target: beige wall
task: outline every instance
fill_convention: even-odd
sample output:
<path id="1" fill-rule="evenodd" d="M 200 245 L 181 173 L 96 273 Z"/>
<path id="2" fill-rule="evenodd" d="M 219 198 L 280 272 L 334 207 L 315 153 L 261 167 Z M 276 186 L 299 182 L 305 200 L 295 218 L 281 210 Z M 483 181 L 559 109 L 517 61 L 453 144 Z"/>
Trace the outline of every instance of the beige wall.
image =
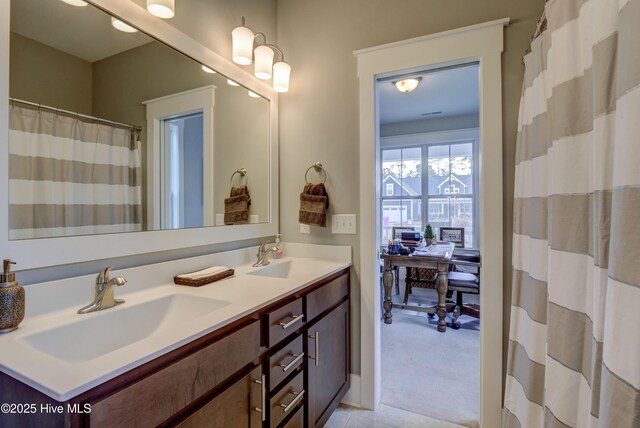
<path id="1" fill-rule="evenodd" d="M 146 108 L 141 102 L 210 85 L 215 85 L 214 128 L 214 175 L 214 213 L 224 213 L 223 201 L 229 194 L 229 179 L 234 170 L 244 167 L 248 170 L 252 200 L 250 214 L 258 215 L 261 221 L 267 221 L 268 205 L 268 123 L 269 111 L 268 102 L 261 98 L 257 99 L 249 97 L 245 88 L 228 86 L 224 77 L 203 72 L 199 63 L 155 41 L 93 63 L 94 115 L 142 126 L 141 140 L 143 144 L 143 153 L 146 153 Z"/>
<path id="2" fill-rule="evenodd" d="M 25 100 L 84 114 L 92 115 L 92 74 L 91 63 L 12 32 L 10 38 L 10 96 Z"/>
<path id="3" fill-rule="evenodd" d="M 355 267 L 359 264 L 360 253 L 358 235 L 331 235 L 330 230 L 312 229 L 312 235 L 299 234 L 297 220 L 297 196 L 302 186 L 304 171 L 312 162 L 321 161 L 328 171 L 328 189 L 331 199 L 331 213 L 358 213 L 358 84 L 355 58 L 351 52 L 355 50 L 502 18 L 511 17 L 511 24 L 505 29 L 505 52 L 503 56 L 503 101 L 504 121 L 503 164 L 494 166 L 503 169 L 504 177 L 505 244 L 504 249 L 505 301 L 505 316 L 509 314 L 511 266 L 511 249 L 514 161 L 518 105 L 523 74 L 522 57 L 543 8 L 544 0 L 459 0 L 452 2 L 429 0 L 326 0 L 322 1 L 300 0 L 278 0 L 278 37 L 281 46 L 293 68 L 290 92 L 280 98 L 281 230 L 285 239 L 293 241 L 353 245 Z M 359 280 L 356 274 L 352 278 L 353 372 L 360 373 Z"/>

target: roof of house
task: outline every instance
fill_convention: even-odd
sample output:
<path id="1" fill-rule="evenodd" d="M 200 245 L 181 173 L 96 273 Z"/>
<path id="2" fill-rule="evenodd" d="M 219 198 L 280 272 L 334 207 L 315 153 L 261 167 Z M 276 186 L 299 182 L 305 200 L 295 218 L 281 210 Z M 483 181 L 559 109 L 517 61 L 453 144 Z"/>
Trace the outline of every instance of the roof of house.
<path id="1" fill-rule="evenodd" d="M 403 194 L 411 196 L 412 195 L 420 195 L 421 183 L 422 177 L 413 177 L 397 178 L 391 175 L 386 175 L 383 180 L 383 183 L 392 180 L 404 189 Z M 444 176 L 437 176 L 432 179 L 428 180 L 429 184 L 429 195 L 437 195 L 442 193 L 440 190 L 444 184 L 449 182 L 449 175 Z M 451 178 L 459 187 L 463 186 L 469 189 L 470 193 L 473 187 L 472 185 L 473 181 L 471 175 L 463 175 L 451 174 Z"/>

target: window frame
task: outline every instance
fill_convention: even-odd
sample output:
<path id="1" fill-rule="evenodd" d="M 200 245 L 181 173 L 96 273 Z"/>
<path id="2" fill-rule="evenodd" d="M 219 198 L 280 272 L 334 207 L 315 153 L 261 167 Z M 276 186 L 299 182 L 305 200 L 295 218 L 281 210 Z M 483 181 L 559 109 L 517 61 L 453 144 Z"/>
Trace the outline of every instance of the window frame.
<path id="1" fill-rule="evenodd" d="M 429 174 L 425 168 L 421 173 L 421 194 L 417 196 L 404 195 L 392 196 L 387 196 L 380 191 L 380 213 L 382 214 L 385 200 L 404 200 L 417 199 L 421 200 L 422 212 L 421 211 L 422 224 L 430 223 L 429 212 L 429 199 L 444 199 L 451 204 L 451 199 L 471 199 L 472 203 L 473 235 L 465 235 L 465 241 L 472 237 L 473 247 L 467 248 L 476 250 L 480 248 L 480 228 L 479 187 L 479 138 L 475 137 L 444 139 L 432 142 L 424 141 L 428 138 L 420 138 L 421 142 L 410 144 L 380 144 L 380 159 L 383 160 L 383 152 L 389 150 L 400 150 L 420 147 L 422 165 L 428 165 L 429 148 L 439 146 L 449 146 L 472 143 L 472 186 L 471 193 L 451 193 L 451 183 L 447 184 L 443 191 L 437 195 L 428 195 L 428 189 Z M 382 217 L 379 225 L 381 236 L 384 228 Z M 381 185 L 384 178 L 381 173 L 380 178 Z M 381 160 L 380 170 L 382 173 L 383 165 Z"/>

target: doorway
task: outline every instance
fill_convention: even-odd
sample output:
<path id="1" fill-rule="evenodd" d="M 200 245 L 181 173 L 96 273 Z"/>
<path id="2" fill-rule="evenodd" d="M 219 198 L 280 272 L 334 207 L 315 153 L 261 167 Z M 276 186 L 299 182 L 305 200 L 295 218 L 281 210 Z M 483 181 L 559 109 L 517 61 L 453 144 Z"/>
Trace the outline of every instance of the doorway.
<path id="1" fill-rule="evenodd" d="M 480 111 L 478 166 L 481 179 L 478 204 L 480 212 L 480 250 L 483 255 L 480 281 L 483 285 L 479 299 L 484 310 L 480 323 L 480 361 L 481 367 L 480 390 L 480 426 L 499 426 L 501 422 L 502 396 L 503 267 L 502 120 L 501 57 L 503 49 L 503 29 L 509 22 L 509 18 L 503 19 L 357 51 L 360 107 L 359 147 L 360 176 L 360 261 L 356 271 L 360 279 L 360 374 L 352 379 L 353 393 L 349 396 L 350 402 L 357 403 L 366 408 L 375 409 L 380 405 L 381 391 L 381 348 L 379 266 L 379 253 L 375 243 L 380 241 L 377 225 L 381 214 L 376 201 L 379 197 L 380 172 L 375 166 L 379 161 L 379 134 L 376 127 L 376 103 L 375 82 L 379 77 L 396 75 L 399 70 L 421 70 L 457 65 L 477 61 L 479 65 Z"/>
<path id="2" fill-rule="evenodd" d="M 379 200 L 378 246 L 383 251 L 389 242 L 399 242 L 402 251 L 427 252 L 435 248 L 422 237 L 448 239 L 448 233 L 459 233 L 452 263 L 461 258 L 479 260 L 479 172 L 478 167 L 479 125 L 479 103 L 478 62 L 448 67 L 406 71 L 376 79 L 377 103 L 376 107 L 379 142 Z M 480 330 L 479 285 L 473 281 L 480 277 L 477 266 L 451 264 L 448 284 L 455 289 L 457 276 L 469 279 L 465 292 L 452 291 L 448 298 L 447 328 L 445 334 L 438 332 L 438 318 L 433 312 L 437 303 L 438 266 L 431 268 L 400 267 L 393 272 L 397 277 L 391 296 L 393 305 L 391 323 L 381 321 L 381 402 L 385 405 L 464 426 L 478 427 L 480 417 Z M 408 88 L 405 82 L 410 82 L 414 85 Z"/>

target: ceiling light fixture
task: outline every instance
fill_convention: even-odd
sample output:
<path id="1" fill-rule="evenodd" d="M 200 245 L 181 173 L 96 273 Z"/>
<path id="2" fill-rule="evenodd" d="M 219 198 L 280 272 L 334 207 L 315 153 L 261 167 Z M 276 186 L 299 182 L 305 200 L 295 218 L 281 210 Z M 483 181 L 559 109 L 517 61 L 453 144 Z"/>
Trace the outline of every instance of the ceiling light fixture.
<path id="1" fill-rule="evenodd" d="M 393 82 L 398 91 L 405 93 L 408 93 L 413 91 L 417 88 L 419 84 L 423 77 L 412 77 L 414 78 L 409 78 Z"/>
<path id="2" fill-rule="evenodd" d="M 70 5 L 79 7 L 83 7 L 88 5 L 88 3 L 82 0 L 60 0 Z"/>
<path id="3" fill-rule="evenodd" d="M 157 17 L 164 19 L 169 19 L 175 17 L 175 0 L 147 0 L 147 10 L 152 14 Z"/>
<path id="4" fill-rule="evenodd" d="M 252 30 L 245 26 L 245 19 L 243 16 L 241 25 L 233 29 L 232 34 L 232 58 L 235 63 L 243 65 L 248 65 L 255 61 L 254 75 L 259 79 L 266 80 L 273 78 L 273 87 L 276 92 L 288 92 L 289 86 L 291 68 L 289 64 L 284 61 L 284 54 L 277 46 L 268 43 L 265 34 L 259 32 L 254 34 Z M 274 55 L 279 52 L 281 60 L 274 64 Z M 256 40 L 261 36 L 265 42 L 259 44 Z"/>
<path id="5" fill-rule="evenodd" d="M 204 72 L 211 74 L 216 74 L 216 71 L 204 65 L 201 66 L 201 67 Z"/>
<path id="6" fill-rule="evenodd" d="M 131 26 L 116 18 L 112 17 L 111 18 L 111 23 L 114 28 L 120 31 L 128 33 L 134 33 L 138 31 L 137 29 Z"/>

